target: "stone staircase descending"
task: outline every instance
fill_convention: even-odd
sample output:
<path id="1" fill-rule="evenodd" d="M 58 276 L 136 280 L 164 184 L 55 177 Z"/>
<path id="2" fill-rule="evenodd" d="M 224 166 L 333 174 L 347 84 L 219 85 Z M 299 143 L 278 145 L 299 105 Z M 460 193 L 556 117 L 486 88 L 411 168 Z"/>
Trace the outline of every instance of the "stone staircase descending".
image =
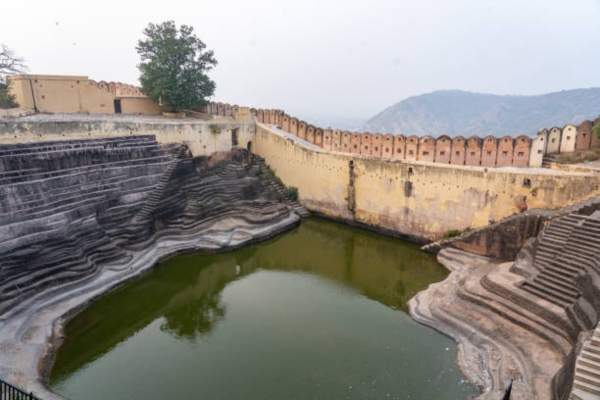
<path id="1" fill-rule="evenodd" d="M 584 343 L 581 351 L 577 359 L 575 369 L 575 375 L 573 383 L 573 388 L 570 396 L 570 400 L 596 400 L 600 398 L 600 325 L 598 325 L 594 331 L 592 337 Z"/>
<path id="2" fill-rule="evenodd" d="M 285 200 L 294 210 L 302 219 L 308 217 L 312 214 L 307 210 L 296 200 L 291 199 L 286 195 L 285 191 L 285 187 L 280 183 L 271 180 L 273 186 L 279 194 L 281 199 L 285 199 Z M 255 155 L 254 159 L 254 163 L 259 166 L 260 170 L 263 175 L 268 176 L 270 172 L 263 159 Z"/>
<path id="3" fill-rule="evenodd" d="M 216 249 L 270 236 L 298 222 L 298 214 L 308 214 L 299 204 L 289 201 L 282 203 L 280 192 L 264 174 L 253 155 L 242 149 L 234 149 L 230 153 L 192 158 L 186 146 L 178 144 L 158 144 L 154 136 L 145 135 L 114 138 L 0 146 L 0 314 L 21 309 L 41 295 L 60 291 L 94 277 L 103 267 L 121 268 L 134 253 L 152 246 L 159 237 L 178 238 L 203 238 L 206 248 Z"/>
<path id="4" fill-rule="evenodd" d="M 165 187 L 172 177 L 173 172 L 184 155 L 187 147 L 181 146 L 175 157 L 156 185 L 155 188 L 148 198 L 140 211 L 133 217 L 132 222 L 135 223 L 147 219 L 157 205 L 163 195 Z"/>
<path id="5" fill-rule="evenodd" d="M 564 309 L 567 315 L 577 330 L 587 330 L 592 328 L 598 320 L 598 316 L 592 303 L 593 299 L 587 299 L 583 297 L 579 285 L 578 279 L 600 273 L 600 265 L 598 256 L 600 255 L 600 210 L 589 216 L 576 214 L 572 214 L 553 220 L 541 235 L 534 261 L 534 266 L 538 271 L 535 276 L 524 281 L 521 286 L 525 290 Z"/>

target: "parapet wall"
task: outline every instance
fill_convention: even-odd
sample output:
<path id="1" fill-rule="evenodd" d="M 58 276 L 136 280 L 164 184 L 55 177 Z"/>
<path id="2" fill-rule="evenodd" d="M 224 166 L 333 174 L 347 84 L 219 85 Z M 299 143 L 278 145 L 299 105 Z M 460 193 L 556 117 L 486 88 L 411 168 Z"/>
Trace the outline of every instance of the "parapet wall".
<path id="1" fill-rule="evenodd" d="M 233 145 L 233 137 L 245 146 L 254 139 L 255 127 L 255 121 L 224 121 L 219 123 L 220 133 L 213 133 L 209 122 L 198 120 L 171 123 L 163 121 L 139 120 L 134 117 L 125 117 L 121 119 L 105 117 L 94 120 L 82 120 L 75 117 L 65 119 L 45 121 L 7 120 L 0 122 L 0 144 L 12 144 L 91 139 L 119 137 L 141 135 L 154 135 L 160 144 L 175 142 L 185 144 L 190 150 L 194 156 L 204 156 L 217 152 L 230 151 Z"/>
<path id="2" fill-rule="evenodd" d="M 600 142 L 593 132 L 593 125 L 600 123 L 600 119 L 593 121 L 585 120 L 577 126 L 570 124 L 563 127 L 552 127 L 548 129 L 542 129 L 533 137 L 522 135 L 515 138 L 508 135 L 497 137 L 489 135 L 482 138 L 478 136 L 465 137 L 459 136 L 452 138 L 444 134 L 436 138 L 427 135 L 422 137 L 364 132 L 352 132 L 329 128 L 325 129 L 310 124 L 287 114 L 283 110 L 250 108 L 250 115 L 260 123 L 277 125 L 281 129 L 328 151 L 358 154 L 397 160 L 424 161 L 446 164 L 491 167 L 541 167 L 545 156 L 549 154 L 566 153 L 600 146 Z M 204 109 L 208 114 L 230 117 L 234 117 L 242 107 L 225 103 L 211 103 Z"/>
<path id="3" fill-rule="evenodd" d="M 445 165 L 432 162 L 414 163 L 391 159 L 383 160 L 364 156 L 360 153 L 348 154 L 322 149 L 311 149 L 299 142 L 291 140 L 265 124 L 258 124 L 252 151 L 263 157 L 285 183 L 299 189 L 301 203 L 309 210 L 334 218 L 357 223 L 417 239 L 434 239 L 449 230 L 482 227 L 529 208 L 554 209 L 572 204 L 600 193 L 600 182 L 597 175 L 589 173 L 559 172 L 546 169 L 499 169 Z M 306 137 L 318 136 L 307 126 Z M 379 142 L 371 138 L 370 147 L 377 147 Z"/>

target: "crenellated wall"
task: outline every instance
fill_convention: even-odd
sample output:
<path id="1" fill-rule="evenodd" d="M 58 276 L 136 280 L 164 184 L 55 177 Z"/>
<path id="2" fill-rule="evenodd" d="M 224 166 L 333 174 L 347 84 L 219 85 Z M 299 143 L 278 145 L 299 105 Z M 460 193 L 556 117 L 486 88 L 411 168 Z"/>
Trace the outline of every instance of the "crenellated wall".
<path id="1" fill-rule="evenodd" d="M 431 162 L 443 164 L 490 167 L 541 167 L 547 154 L 565 153 L 600 146 L 600 142 L 593 132 L 593 126 L 600 121 L 584 121 L 577 126 L 569 124 L 561 128 L 556 126 L 540 130 L 534 137 L 520 136 L 516 138 L 506 135 L 499 138 L 492 136 L 464 138 L 460 136 L 451 139 L 445 135 L 437 137 L 426 135 L 422 137 L 385 134 L 374 132 L 352 132 L 321 128 L 289 115 L 278 109 L 260 109 L 244 107 L 234 104 L 212 102 L 204 106 L 192 107 L 193 111 L 208 114 L 203 117 L 219 120 L 255 120 L 260 123 L 277 125 L 280 129 L 329 151 L 366 155 L 378 158 Z M 139 87 L 118 82 L 94 81 L 85 76 L 15 75 L 10 77 L 11 92 L 23 109 L 49 113 L 126 114 L 156 115 L 161 113 L 161 108 L 142 93 Z"/>
<path id="2" fill-rule="evenodd" d="M 330 217 L 361 224 L 398 235 L 404 235 L 413 239 L 434 239 L 449 230 L 481 227 L 529 208 L 552 209 L 570 204 L 600 193 L 600 180 L 591 172 L 567 173 L 545 169 L 503 169 L 446 165 L 433 163 L 401 162 L 390 159 L 379 159 L 353 151 L 344 153 L 309 148 L 302 143 L 291 140 L 266 124 L 258 124 L 252 149 L 265 160 L 284 182 L 299 189 L 301 203 L 310 210 Z M 363 149 L 374 146 L 373 136 L 361 136 Z M 422 137 L 423 144 L 431 146 L 429 137 L 427 144 Z M 412 147 L 418 148 L 417 137 Z"/>
<path id="3" fill-rule="evenodd" d="M 276 125 L 281 129 L 311 143 L 330 151 L 366 155 L 381 158 L 414 161 L 422 161 L 456 165 L 492 167 L 541 167 L 545 154 L 564 153 L 600 146 L 600 142 L 593 133 L 593 126 L 600 121 L 584 121 L 577 126 L 569 124 L 562 128 L 541 129 L 534 137 L 505 135 L 499 138 L 489 135 L 484 137 L 474 136 L 467 138 L 457 136 L 453 138 L 443 135 L 436 138 L 426 135 L 422 137 L 363 132 L 350 132 L 316 127 L 287 114 L 281 110 L 249 108 L 250 114 L 257 122 Z M 210 114 L 228 117 L 227 109 L 239 107 L 221 103 L 211 103 L 202 110 Z"/>

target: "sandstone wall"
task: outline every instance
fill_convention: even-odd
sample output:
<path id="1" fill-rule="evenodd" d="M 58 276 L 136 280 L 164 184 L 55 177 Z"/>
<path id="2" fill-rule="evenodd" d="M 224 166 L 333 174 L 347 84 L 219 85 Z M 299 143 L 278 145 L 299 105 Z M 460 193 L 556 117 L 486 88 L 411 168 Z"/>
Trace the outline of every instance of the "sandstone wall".
<path id="1" fill-rule="evenodd" d="M 247 148 L 248 144 L 252 142 L 255 130 L 255 121 L 236 121 L 218 122 L 222 132 L 215 134 L 211 132 L 211 125 L 215 122 L 206 122 L 200 121 L 191 123 L 187 122 L 174 123 L 110 121 L 91 121 L 87 122 L 77 121 L 29 122 L 21 122 L 14 120 L 0 122 L 0 144 L 13 144 L 37 142 L 118 137 L 144 134 L 145 135 L 154 135 L 159 143 L 168 143 L 177 142 L 186 144 L 194 156 L 210 155 L 215 152 L 231 150 L 232 146 L 232 137 L 234 132 L 239 146 Z"/>
<path id="2" fill-rule="evenodd" d="M 312 150 L 286 138 L 264 125 L 258 125 L 253 151 L 263 157 L 285 184 L 298 187 L 302 204 L 309 209 L 327 216 L 352 221 L 403 235 L 433 239 L 449 230 L 481 227 L 529 208 L 556 209 L 600 193 L 600 181 L 592 173 L 559 173 L 549 170 L 514 169 L 510 170 L 444 165 L 432 163 L 386 160 L 354 154 L 344 154 L 321 150 Z"/>

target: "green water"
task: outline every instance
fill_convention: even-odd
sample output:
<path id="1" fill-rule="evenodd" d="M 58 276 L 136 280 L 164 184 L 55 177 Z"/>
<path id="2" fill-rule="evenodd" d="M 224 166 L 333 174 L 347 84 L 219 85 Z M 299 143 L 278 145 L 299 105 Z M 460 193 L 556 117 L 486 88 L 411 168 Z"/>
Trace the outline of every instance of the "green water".
<path id="1" fill-rule="evenodd" d="M 66 339 L 58 354 L 49 383 L 54 391 L 73 399 L 380 399 L 464 399 L 476 392 L 466 383 L 455 365 L 456 346 L 452 340 L 411 320 L 406 313 L 406 301 L 430 283 L 444 279 L 448 273 L 433 257 L 420 252 L 416 246 L 372 233 L 319 219 L 308 219 L 299 227 L 270 241 L 225 254 L 180 256 L 164 262 L 146 276 L 103 297 L 72 320 L 65 328 Z"/>

